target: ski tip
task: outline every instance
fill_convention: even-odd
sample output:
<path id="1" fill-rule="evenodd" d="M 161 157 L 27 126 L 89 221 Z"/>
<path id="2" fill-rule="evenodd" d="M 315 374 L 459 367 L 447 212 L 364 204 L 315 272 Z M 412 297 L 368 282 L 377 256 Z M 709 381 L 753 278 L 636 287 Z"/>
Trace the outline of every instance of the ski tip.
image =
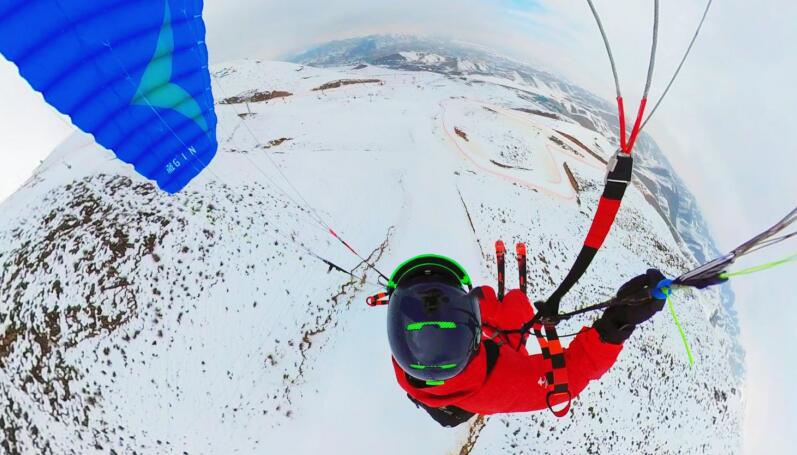
<path id="1" fill-rule="evenodd" d="M 503 254 L 506 250 L 504 242 L 502 240 L 498 240 L 495 242 L 495 246 L 496 252 Z"/>
<path id="2" fill-rule="evenodd" d="M 519 255 L 526 255 L 526 244 L 521 242 L 516 245 L 516 253 Z"/>

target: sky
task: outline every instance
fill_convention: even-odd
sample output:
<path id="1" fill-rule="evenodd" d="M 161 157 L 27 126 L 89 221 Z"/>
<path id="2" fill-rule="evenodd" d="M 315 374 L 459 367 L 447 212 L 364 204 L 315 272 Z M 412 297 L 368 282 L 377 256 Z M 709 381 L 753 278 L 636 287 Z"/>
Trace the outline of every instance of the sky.
<path id="1" fill-rule="evenodd" d="M 721 249 L 729 249 L 785 215 L 797 202 L 797 149 L 792 128 L 797 91 L 792 81 L 797 67 L 797 2 L 782 0 L 759 2 L 728 0 L 714 3 L 702 34 L 674 87 L 648 129 L 697 198 Z M 327 41 L 377 33 L 406 33 L 444 36 L 479 44 L 559 73 L 608 100 L 614 98 L 614 87 L 605 50 L 585 0 L 405 0 L 401 2 L 375 2 L 371 0 L 341 0 L 331 3 L 314 0 L 231 0 L 207 3 L 205 12 L 211 61 L 216 63 L 245 57 L 275 59 Z M 751 277 L 740 278 L 735 284 L 747 363 L 745 453 L 794 453 L 797 448 L 797 394 L 788 392 L 797 379 L 797 347 L 786 337 L 797 324 L 797 300 L 785 284 L 794 277 L 794 266 Z M 19 77 L 13 65 L 0 58 L 0 202 L 31 176 L 32 170 L 72 129 L 67 120 L 53 111 Z M 626 105 L 635 106 L 642 90 L 650 46 L 653 0 L 595 0 L 614 50 Z M 661 4 L 660 44 L 651 99 L 658 97 L 686 47 L 706 3 L 696 0 L 669 0 Z M 797 250 L 793 241 L 781 255 Z M 765 255 L 746 265 L 777 257 Z"/>

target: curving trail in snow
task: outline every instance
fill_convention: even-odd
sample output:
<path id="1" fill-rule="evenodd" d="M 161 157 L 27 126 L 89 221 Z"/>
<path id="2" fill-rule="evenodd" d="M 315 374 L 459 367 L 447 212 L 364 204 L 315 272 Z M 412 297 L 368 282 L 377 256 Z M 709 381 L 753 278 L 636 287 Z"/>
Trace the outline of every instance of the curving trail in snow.
<path id="1" fill-rule="evenodd" d="M 492 175 L 522 187 L 543 193 L 557 200 L 574 204 L 577 199 L 577 193 L 566 176 L 563 165 L 570 160 L 576 160 L 594 169 L 605 169 L 604 165 L 594 157 L 579 155 L 573 152 L 573 148 L 566 149 L 550 140 L 550 136 L 561 137 L 555 130 L 537 122 L 531 114 L 523 113 L 490 103 L 464 97 L 443 100 L 439 104 L 441 112 L 440 121 L 448 143 L 462 158 L 481 173 Z M 498 127 L 507 129 L 528 148 L 522 151 L 532 157 L 524 162 L 527 167 L 514 167 L 498 163 L 496 159 L 500 159 L 495 152 L 498 147 L 495 141 L 485 141 L 480 134 L 479 126 L 470 117 L 480 114 L 482 110 L 487 110 L 500 118 L 494 122 Z M 468 123 L 471 128 L 458 129 Z M 540 153 L 543 149 L 546 153 Z"/>

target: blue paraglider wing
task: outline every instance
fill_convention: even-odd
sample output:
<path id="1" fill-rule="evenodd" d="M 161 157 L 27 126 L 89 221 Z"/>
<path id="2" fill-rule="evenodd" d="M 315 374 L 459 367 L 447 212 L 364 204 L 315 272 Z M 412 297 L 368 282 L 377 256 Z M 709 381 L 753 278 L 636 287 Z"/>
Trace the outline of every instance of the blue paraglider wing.
<path id="1" fill-rule="evenodd" d="M 201 0 L 0 0 L 0 53 L 16 64 L 21 75 L 54 107 L 71 118 L 75 125 L 93 136 L 98 143 L 114 152 L 119 159 L 133 165 L 136 171 L 170 193 L 179 191 L 209 164 L 217 151 L 216 118 L 211 88 Z"/>

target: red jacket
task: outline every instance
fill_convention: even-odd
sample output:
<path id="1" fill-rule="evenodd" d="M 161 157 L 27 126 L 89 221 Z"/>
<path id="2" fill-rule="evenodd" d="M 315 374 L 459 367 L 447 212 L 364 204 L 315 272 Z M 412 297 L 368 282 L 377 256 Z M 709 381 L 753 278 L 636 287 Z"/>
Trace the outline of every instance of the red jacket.
<path id="1" fill-rule="evenodd" d="M 477 414 L 487 414 L 534 411 L 547 408 L 545 374 L 551 366 L 540 354 L 529 355 L 524 345 L 519 347 L 520 334 L 501 334 L 493 339 L 500 345 L 498 359 L 488 375 L 487 368 L 487 359 L 484 339 L 495 335 L 486 325 L 502 329 L 516 329 L 533 316 L 533 309 L 527 297 L 519 290 L 511 290 L 500 303 L 497 299 L 495 292 L 490 286 L 480 287 L 482 293 L 481 308 L 483 340 L 478 353 L 461 373 L 438 386 L 419 388 L 414 387 L 408 380 L 405 372 L 393 361 L 396 377 L 401 387 L 414 398 L 431 407 L 440 407 L 452 405 Z M 599 379 L 615 362 L 623 346 L 602 342 L 596 331 L 589 328 L 578 335 L 565 350 L 565 356 L 570 390 L 573 397 L 577 396 L 591 380 Z"/>

